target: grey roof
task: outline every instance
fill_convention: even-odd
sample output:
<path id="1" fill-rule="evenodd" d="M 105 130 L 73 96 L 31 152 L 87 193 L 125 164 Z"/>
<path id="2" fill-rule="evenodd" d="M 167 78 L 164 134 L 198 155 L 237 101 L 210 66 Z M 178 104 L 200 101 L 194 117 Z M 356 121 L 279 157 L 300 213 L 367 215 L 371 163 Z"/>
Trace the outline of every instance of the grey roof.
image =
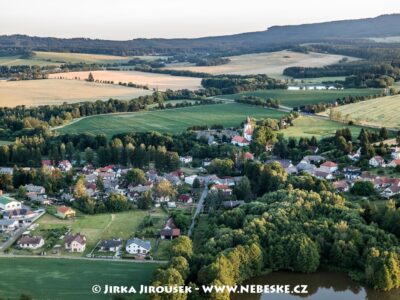
<path id="1" fill-rule="evenodd" d="M 100 247 L 103 248 L 107 248 L 107 249 L 120 246 L 122 245 L 122 240 L 120 239 L 112 239 L 110 240 L 102 240 L 100 244 Z"/>
<path id="2" fill-rule="evenodd" d="M 223 206 L 226 208 L 234 208 L 239 206 L 245 204 L 245 201 L 241 200 L 236 200 L 234 201 L 223 201 Z"/>
<path id="3" fill-rule="evenodd" d="M 150 241 L 145 241 L 138 238 L 132 238 L 134 239 L 129 239 L 126 244 L 126 248 L 127 247 L 131 244 L 135 244 L 149 251 L 150 251 L 151 247 L 151 245 Z"/>
<path id="4" fill-rule="evenodd" d="M 12 225 L 16 222 L 19 222 L 13 219 L 0 219 L 0 226 L 8 226 Z"/>

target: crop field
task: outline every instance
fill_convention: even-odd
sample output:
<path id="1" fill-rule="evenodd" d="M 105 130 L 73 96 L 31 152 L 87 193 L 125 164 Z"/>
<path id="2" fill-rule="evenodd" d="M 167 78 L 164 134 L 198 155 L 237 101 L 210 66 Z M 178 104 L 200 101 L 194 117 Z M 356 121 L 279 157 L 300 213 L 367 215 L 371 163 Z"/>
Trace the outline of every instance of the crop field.
<path id="1" fill-rule="evenodd" d="M 56 105 L 65 102 L 71 103 L 87 101 L 106 100 L 112 98 L 129 100 L 144 95 L 152 94 L 152 91 L 141 89 L 132 88 L 109 84 L 91 83 L 85 81 L 71 80 L 63 80 L 49 79 L 47 80 L 35 80 L 13 81 L 0 81 L 0 107 L 14 107 L 18 105 L 34 106 L 43 105 Z"/>
<path id="2" fill-rule="evenodd" d="M 41 230 L 57 228 L 65 226 L 71 229 L 75 233 L 79 232 L 87 236 L 87 245 L 85 254 L 91 251 L 96 244 L 101 239 L 108 239 L 114 237 L 118 237 L 126 240 L 134 235 L 145 216 L 149 215 L 149 213 L 145 211 L 129 211 L 120 213 L 90 215 L 78 214 L 76 218 L 65 220 L 60 219 L 48 214 L 44 215 L 37 223 L 39 225 L 34 234 L 39 235 Z M 166 217 L 165 213 L 160 210 L 150 214 L 155 217 Z"/>
<path id="3" fill-rule="evenodd" d="M 286 129 L 281 130 L 285 137 L 296 137 L 294 138 L 305 137 L 310 138 L 314 136 L 318 139 L 335 135 L 336 130 L 347 127 L 351 130 L 353 137 L 357 137 L 360 131 L 361 127 L 355 126 L 350 126 L 341 123 L 318 117 L 310 116 L 301 116 L 294 121 L 294 125 Z"/>
<path id="4" fill-rule="evenodd" d="M 133 286 L 137 289 L 141 284 L 149 286 L 155 269 L 160 265 L 155 263 L 136 263 L 124 261 L 114 261 L 61 259 L 41 258 L 37 257 L 35 258 L 0 258 L 0 289 L 2 298 L 13 299 L 18 299 L 22 293 L 31 295 L 33 299 L 74 300 L 78 299 L 87 300 L 93 299 L 92 286 L 97 285 L 104 287 L 104 285 Z M 100 293 L 94 298 L 99 299 L 110 299 L 110 296 Z M 146 295 L 134 295 L 128 299 L 146 299 Z"/>
<path id="5" fill-rule="evenodd" d="M 145 85 L 152 89 L 157 89 L 163 91 L 169 89 L 176 90 L 183 89 L 196 90 L 201 87 L 201 79 L 192 77 L 173 76 L 166 74 L 149 73 L 136 71 L 92 71 L 95 80 L 106 81 L 113 81 L 116 85 L 120 82 L 127 83 L 131 82 L 132 83 L 141 85 Z M 51 74 L 49 78 L 78 79 L 83 80 L 88 78 L 89 72 L 84 71 L 82 72 L 72 72 Z"/>
<path id="6" fill-rule="evenodd" d="M 379 98 L 342 106 L 335 108 L 335 110 L 341 113 L 343 117 L 345 117 L 356 122 L 356 123 L 361 125 L 385 127 L 392 128 L 400 129 L 400 95 Z"/>
<path id="7" fill-rule="evenodd" d="M 196 106 L 158 111 L 141 112 L 93 116 L 85 118 L 59 129 L 61 133 L 80 133 L 105 134 L 109 137 L 119 133 L 134 131 L 153 131 L 179 133 L 194 125 L 206 125 L 221 124 L 226 127 L 237 126 L 248 116 L 256 118 L 279 118 L 286 114 L 279 111 L 241 104 L 231 103 Z"/>
<path id="8" fill-rule="evenodd" d="M 346 89 L 344 90 L 310 90 L 306 91 L 280 90 L 262 90 L 251 92 L 246 92 L 238 94 L 219 96 L 217 98 L 234 99 L 239 99 L 242 95 L 247 96 L 256 96 L 261 98 L 266 99 L 270 98 L 280 100 L 281 105 L 291 107 L 295 107 L 301 105 L 306 105 L 322 103 L 334 102 L 338 98 L 342 98 L 348 96 L 367 96 L 381 93 L 381 89 Z"/>
<path id="9" fill-rule="evenodd" d="M 266 53 L 250 54 L 228 57 L 231 60 L 228 64 L 216 66 L 196 66 L 188 64 L 173 64 L 166 67 L 166 69 L 183 70 L 189 70 L 195 72 L 204 72 L 212 74 L 238 74 L 242 75 L 257 74 L 266 74 L 272 77 L 282 77 L 283 69 L 294 66 L 313 67 L 321 67 L 339 62 L 344 56 L 318 53 L 309 53 L 307 54 L 289 51 L 282 51 Z M 349 61 L 357 60 L 356 58 L 352 58 L 348 57 Z"/>
<path id="10" fill-rule="evenodd" d="M 84 63 L 93 64 L 91 63 L 103 64 L 126 63 L 133 58 L 137 58 L 150 61 L 159 58 L 165 58 L 161 56 L 121 56 L 107 55 L 97 54 L 75 53 L 53 52 L 46 52 L 36 51 L 31 58 L 24 59 L 17 56 L 10 56 L 0 57 L 0 66 L 3 65 L 7 66 L 16 65 L 31 65 L 46 66 L 51 65 L 58 66 L 64 63 Z"/>

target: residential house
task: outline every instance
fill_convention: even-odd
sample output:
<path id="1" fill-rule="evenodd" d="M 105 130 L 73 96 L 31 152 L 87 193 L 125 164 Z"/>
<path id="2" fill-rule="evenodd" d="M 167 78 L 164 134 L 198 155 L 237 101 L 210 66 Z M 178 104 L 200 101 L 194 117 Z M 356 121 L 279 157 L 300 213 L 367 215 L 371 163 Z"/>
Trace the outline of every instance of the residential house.
<path id="1" fill-rule="evenodd" d="M 12 177 L 13 173 L 13 168 L 5 167 L 0 167 L 0 175 L 11 175 Z"/>
<path id="2" fill-rule="evenodd" d="M 338 165 L 335 163 L 331 161 L 327 161 L 322 164 L 321 165 L 319 169 L 324 172 L 331 173 L 333 173 L 337 171 L 338 169 Z"/>
<path id="3" fill-rule="evenodd" d="M 191 163 L 193 161 L 193 157 L 191 156 L 183 156 L 185 157 L 180 157 L 180 159 L 181 163 L 186 164 L 184 165 Z"/>
<path id="4" fill-rule="evenodd" d="M 334 179 L 334 177 L 331 172 L 326 171 L 326 169 L 319 168 L 314 171 L 314 176 L 320 179 L 323 179 L 330 180 Z"/>
<path id="5" fill-rule="evenodd" d="M 361 149 L 360 147 L 357 151 L 349 153 L 347 156 L 350 160 L 355 161 L 359 161 L 361 157 Z"/>
<path id="6" fill-rule="evenodd" d="M 292 161 L 287 159 L 271 159 L 273 160 L 269 160 L 264 164 L 269 164 L 276 163 L 280 164 L 280 166 L 284 169 L 290 168 L 293 167 Z"/>
<path id="7" fill-rule="evenodd" d="M 194 180 L 199 176 L 196 175 L 193 175 L 185 177 L 184 181 L 186 184 L 193 185 Z"/>
<path id="8" fill-rule="evenodd" d="M 47 169 L 47 170 L 51 171 L 55 169 L 53 165 L 51 160 L 42 160 L 41 163 L 43 168 Z"/>
<path id="9" fill-rule="evenodd" d="M 7 231 L 5 232 L 14 231 L 19 226 L 19 222 L 17 220 L 7 219 L 0 219 L 0 231 L 2 232 Z"/>
<path id="10" fill-rule="evenodd" d="M 395 160 L 396 159 L 400 159 L 400 151 L 396 151 L 398 152 L 392 152 L 391 154 L 391 158 Z"/>
<path id="11" fill-rule="evenodd" d="M 99 245 L 99 251 L 106 252 L 119 252 L 122 246 L 122 241 L 121 239 L 117 239 L 113 238 L 115 239 L 106 240 L 102 240 Z"/>
<path id="12" fill-rule="evenodd" d="M 136 254 L 144 256 L 148 254 L 149 253 L 151 249 L 151 245 L 150 241 L 146 241 L 138 238 L 132 238 L 134 239 L 130 239 L 127 241 L 125 249 L 127 253 L 132 254 Z"/>
<path id="13" fill-rule="evenodd" d="M 400 187 L 398 186 L 388 186 L 381 194 L 381 196 L 388 199 L 400 194 Z"/>
<path id="14" fill-rule="evenodd" d="M 42 186 L 38 186 L 31 184 L 27 184 L 29 185 L 25 185 L 24 188 L 26 189 L 27 193 L 28 193 L 45 194 L 46 192 L 45 188 Z"/>
<path id="15" fill-rule="evenodd" d="M 56 215 L 61 218 L 63 219 L 75 217 L 76 213 L 72 208 L 65 206 L 61 206 L 57 208 L 57 212 Z"/>
<path id="16" fill-rule="evenodd" d="M 313 175 L 316 168 L 316 166 L 308 161 L 303 159 L 303 160 L 299 162 L 299 163 L 296 167 L 298 171 L 299 172 L 303 171 Z"/>
<path id="17" fill-rule="evenodd" d="M 231 196 L 232 194 L 232 190 L 228 185 L 222 184 L 215 184 L 211 187 L 210 191 L 213 192 L 221 192 L 226 196 Z"/>
<path id="18" fill-rule="evenodd" d="M 19 221 L 24 222 L 26 221 L 29 223 L 31 219 L 37 215 L 37 213 L 25 208 L 20 208 L 22 209 L 16 209 L 5 211 L 3 213 L 3 218 L 6 219 L 21 220 Z"/>
<path id="19" fill-rule="evenodd" d="M 20 248 L 25 249 L 29 249 L 34 250 L 40 248 L 44 245 L 44 239 L 40 236 L 24 236 L 17 242 L 17 246 Z"/>
<path id="20" fill-rule="evenodd" d="M 302 160 L 302 161 L 312 164 L 319 163 L 325 160 L 325 158 L 323 156 L 319 155 L 309 155 L 305 156 Z"/>
<path id="21" fill-rule="evenodd" d="M 387 163 L 387 167 L 396 167 L 400 165 L 400 159 L 396 159 L 392 160 L 388 165 Z"/>
<path id="22" fill-rule="evenodd" d="M 179 196 L 179 200 L 182 202 L 187 203 L 189 204 L 193 202 L 193 199 L 191 195 L 187 194 L 184 194 Z"/>
<path id="23" fill-rule="evenodd" d="M 22 206 L 20 202 L 11 197 L 5 195 L 1 195 L 3 196 L 0 196 L 0 209 L 7 211 L 18 209 L 21 209 Z"/>
<path id="24" fill-rule="evenodd" d="M 72 168 L 72 163 L 71 165 L 70 161 L 66 160 L 63 160 L 59 162 L 58 167 L 61 170 L 65 172 L 67 172 L 71 170 Z"/>
<path id="25" fill-rule="evenodd" d="M 250 144 L 250 141 L 248 140 L 244 137 L 237 135 L 239 136 L 234 136 L 231 141 L 232 144 L 235 145 L 242 147 L 247 146 L 251 145 Z"/>
<path id="26" fill-rule="evenodd" d="M 348 183 L 344 180 L 340 180 L 340 181 L 333 182 L 333 185 L 338 192 L 345 192 L 349 191 L 349 187 L 350 188 Z"/>
<path id="27" fill-rule="evenodd" d="M 243 156 L 245 160 L 254 160 L 254 154 L 250 153 L 251 152 L 247 152 L 243 154 L 245 155 Z"/>
<path id="28" fill-rule="evenodd" d="M 161 239 L 172 239 L 180 236 L 181 234 L 180 230 L 176 225 L 173 219 L 174 218 L 169 218 L 163 228 L 160 233 Z"/>
<path id="29" fill-rule="evenodd" d="M 369 165 L 375 167 L 381 167 L 385 165 L 385 163 L 384 159 L 380 156 L 376 156 L 372 157 L 369 161 Z"/>
<path id="30" fill-rule="evenodd" d="M 170 202 L 172 201 L 168 202 L 167 203 L 167 208 L 172 209 L 178 208 L 177 207 L 176 202 Z"/>
<path id="31" fill-rule="evenodd" d="M 361 175 L 361 168 L 352 166 L 347 166 L 343 168 L 343 172 L 346 179 L 351 180 L 353 180 L 359 178 Z"/>
<path id="32" fill-rule="evenodd" d="M 74 235 L 70 234 L 66 234 L 64 238 L 64 242 L 65 250 L 67 250 L 71 252 L 84 252 L 86 247 L 86 236 L 79 234 Z"/>

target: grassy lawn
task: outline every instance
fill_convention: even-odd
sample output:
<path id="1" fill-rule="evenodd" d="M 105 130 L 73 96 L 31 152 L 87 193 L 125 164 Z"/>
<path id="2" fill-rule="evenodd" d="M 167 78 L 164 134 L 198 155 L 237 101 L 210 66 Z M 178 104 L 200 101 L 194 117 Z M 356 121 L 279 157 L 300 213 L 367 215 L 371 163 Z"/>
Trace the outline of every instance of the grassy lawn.
<path id="1" fill-rule="evenodd" d="M 296 138 L 301 137 L 305 137 L 310 138 L 314 136 L 318 139 L 335 135 L 336 130 L 347 127 L 351 130 L 353 137 L 357 137 L 362 127 L 354 126 L 348 126 L 348 125 L 332 121 L 311 116 L 302 116 L 294 121 L 294 126 L 289 127 L 280 131 L 286 136 L 284 137 L 294 137 Z"/>
<path id="2" fill-rule="evenodd" d="M 61 133 L 80 134 L 78 133 L 106 134 L 109 138 L 118 133 L 134 131 L 153 131 L 177 133 L 183 132 L 189 127 L 195 125 L 206 125 L 221 124 L 226 127 L 239 126 L 242 121 L 248 116 L 256 118 L 271 118 L 278 119 L 286 114 L 279 111 L 241 104 L 235 103 L 228 103 L 226 104 L 216 104 L 174 109 L 159 111 L 118 114 L 95 116 L 85 118 L 64 127 L 59 130 Z"/>
<path id="3" fill-rule="evenodd" d="M 36 224 L 40 224 L 33 234 L 42 234 L 44 230 L 49 229 L 60 228 L 65 226 L 70 229 L 71 229 L 74 234 L 79 232 L 87 236 L 87 246 L 84 254 L 88 253 L 92 250 L 99 240 L 104 239 L 108 239 L 114 237 L 126 240 L 135 235 L 138 229 L 140 224 L 149 213 L 148 211 L 135 210 L 126 212 L 110 214 L 86 215 L 78 213 L 76 218 L 65 220 L 60 219 L 49 214 L 47 214 L 40 219 Z M 149 214 L 165 221 L 166 217 L 165 213 L 161 210 L 157 210 Z M 70 255 L 83 255 L 81 254 L 74 253 Z"/>
<path id="4" fill-rule="evenodd" d="M 347 89 L 343 90 L 325 90 L 321 91 L 317 90 L 301 91 L 277 90 L 262 90 L 251 92 L 246 92 L 232 95 L 218 96 L 218 98 L 237 99 L 241 97 L 242 95 L 255 96 L 263 98 L 269 98 L 278 99 L 282 105 L 290 107 L 295 107 L 301 105 L 307 105 L 320 103 L 333 102 L 338 98 L 342 98 L 350 95 L 353 96 L 365 96 L 372 95 L 380 93 L 380 89 Z"/>
<path id="5" fill-rule="evenodd" d="M 374 99 L 356 103 L 342 106 L 335 108 L 335 110 L 341 113 L 343 117 L 348 116 L 348 119 L 354 121 L 358 124 L 367 125 L 380 126 L 384 126 L 390 128 L 400 128 L 400 95 L 395 95 L 397 96 L 392 96 Z"/>
<path id="6" fill-rule="evenodd" d="M 105 284 L 112 285 L 125 285 L 138 287 L 142 284 L 147 285 L 151 282 L 153 272 L 160 265 L 153 263 L 133 263 L 127 262 L 99 261 L 57 259 L 32 258 L 0 258 L 0 286 L 1 296 L 5 298 L 17 299 L 23 293 L 29 294 L 35 299 L 70 300 L 81 299 L 79 300 L 92 299 L 110 299 L 110 295 L 99 294 L 95 296 L 91 291 L 92 286 L 97 284 L 103 287 Z M 140 295 L 130 296 L 131 299 L 146 299 L 146 296 Z"/>

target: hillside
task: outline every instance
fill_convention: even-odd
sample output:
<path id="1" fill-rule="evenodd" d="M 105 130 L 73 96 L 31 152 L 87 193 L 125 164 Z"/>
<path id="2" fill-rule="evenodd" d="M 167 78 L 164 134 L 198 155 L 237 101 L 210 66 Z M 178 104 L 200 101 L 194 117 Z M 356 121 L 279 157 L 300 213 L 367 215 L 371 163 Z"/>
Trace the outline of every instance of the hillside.
<path id="1" fill-rule="evenodd" d="M 80 38 L 66 39 L 43 37 L 33 37 L 22 35 L 0 36 L 0 48 L 6 48 L 29 49 L 47 51 L 64 51 L 121 55 L 158 54 L 168 54 L 180 52 L 216 53 L 233 54 L 276 50 L 295 45 L 299 43 L 328 41 L 334 39 L 342 39 L 400 35 L 400 14 L 378 16 L 374 18 L 362 19 L 287 26 L 273 26 L 265 31 L 245 33 L 233 35 L 187 39 L 136 39 L 125 41 L 116 41 Z"/>

